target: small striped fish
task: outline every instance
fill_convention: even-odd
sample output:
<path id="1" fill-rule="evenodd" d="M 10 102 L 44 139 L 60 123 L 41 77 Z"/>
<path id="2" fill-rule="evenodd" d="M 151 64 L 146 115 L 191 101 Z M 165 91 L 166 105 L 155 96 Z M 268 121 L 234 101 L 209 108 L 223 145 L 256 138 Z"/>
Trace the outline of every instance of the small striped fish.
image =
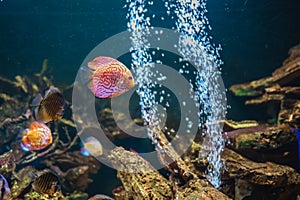
<path id="1" fill-rule="evenodd" d="M 65 105 L 65 101 L 64 97 L 62 93 L 59 89 L 55 87 L 52 87 L 46 91 L 45 94 L 44 99 L 41 94 L 38 94 L 33 100 L 31 106 L 35 107 L 34 113 L 35 115 L 36 120 L 45 123 L 56 120 L 62 118 L 64 111 Z"/>
<path id="2" fill-rule="evenodd" d="M 49 170 L 45 170 L 41 172 L 40 173 L 35 180 L 32 185 L 32 188 L 37 192 L 41 194 L 46 194 L 50 196 L 54 196 L 56 194 L 61 191 L 61 189 L 60 180 L 58 176 Z"/>

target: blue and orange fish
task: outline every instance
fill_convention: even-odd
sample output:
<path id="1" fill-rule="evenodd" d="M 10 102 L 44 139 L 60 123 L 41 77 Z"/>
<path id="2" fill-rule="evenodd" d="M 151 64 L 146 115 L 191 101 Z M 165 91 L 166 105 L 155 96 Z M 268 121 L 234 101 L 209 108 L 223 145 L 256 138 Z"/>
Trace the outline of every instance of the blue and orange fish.
<path id="1" fill-rule="evenodd" d="M 42 122 L 35 121 L 30 124 L 29 128 L 24 130 L 21 144 L 21 148 L 25 151 L 34 151 L 41 150 L 52 144 L 53 139 L 52 138 L 52 134 L 50 128 Z"/>

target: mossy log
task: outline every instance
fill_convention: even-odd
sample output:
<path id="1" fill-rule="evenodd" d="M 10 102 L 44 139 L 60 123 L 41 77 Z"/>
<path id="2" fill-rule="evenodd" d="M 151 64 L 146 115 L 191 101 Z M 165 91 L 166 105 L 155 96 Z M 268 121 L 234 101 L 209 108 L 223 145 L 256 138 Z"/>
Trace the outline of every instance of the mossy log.
<path id="1" fill-rule="evenodd" d="M 175 189 L 175 196 L 181 199 L 211 199 L 209 200 L 218 199 L 230 199 L 230 198 L 215 188 L 206 180 L 204 176 L 198 175 L 194 172 L 192 170 L 186 162 L 177 154 L 175 150 L 170 144 L 165 135 L 160 131 L 155 132 L 157 140 L 157 146 L 159 146 L 158 152 L 160 160 L 166 167 L 175 179 L 174 179 L 172 184 Z M 182 179 L 182 187 L 177 187 L 176 182 L 180 182 Z M 170 160 L 173 161 L 171 164 L 167 165 L 167 163 L 170 163 Z M 177 176 L 180 180 L 176 179 Z"/>
<path id="2" fill-rule="evenodd" d="M 241 126 L 237 126 L 239 122 L 234 122 L 235 128 L 228 126 L 225 121 L 224 130 L 224 137 L 228 139 L 227 147 L 233 149 L 242 155 L 255 161 L 259 162 L 270 161 L 291 166 L 298 169 L 298 157 L 297 150 L 298 140 L 293 128 L 286 124 L 266 124 L 252 123 L 253 126 L 244 127 L 245 122 L 241 122 L 242 124 Z M 233 123 L 232 121 L 229 122 Z"/>
<path id="3" fill-rule="evenodd" d="M 300 44 L 289 51 L 290 56 L 283 63 L 282 67 L 274 71 L 271 76 L 247 83 L 233 85 L 230 89 L 236 96 L 250 96 L 255 97 L 244 102 L 247 105 L 259 105 L 266 106 L 268 111 L 271 107 L 276 122 L 271 124 L 262 124 L 258 123 L 246 127 L 238 126 L 233 127 L 229 123 L 225 124 L 224 129 L 225 135 L 229 138 L 230 142 L 227 146 L 233 149 L 239 153 L 239 154 L 226 148 L 221 157 L 226 161 L 226 171 L 228 176 L 236 191 L 241 190 L 238 185 L 249 185 L 248 190 L 241 192 L 252 198 L 267 199 L 297 199 L 297 195 L 299 196 L 300 181 L 300 176 L 295 169 L 299 169 L 298 156 L 298 139 L 296 133 L 300 128 Z M 286 166 L 275 164 L 267 161 L 271 161 L 286 165 Z M 254 162 L 242 157 L 242 155 L 255 161 Z M 236 199 L 239 192 L 234 193 Z M 227 188 L 232 188 L 232 185 Z"/>
<path id="4" fill-rule="evenodd" d="M 238 129 L 234 130 L 224 133 L 229 139 L 231 141 L 229 145 L 235 149 L 242 149 L 246 148 L 259 149 L 275 149 L 297 141 L 297 137 L 292 128 L 285 124 L 279 125 L 275 125 L 259 124 L 261 125 Z"/>
<path id="5" fill-rule="evenodd" d="M 135 199 L 173 199 L 173 195 L 171 185 L 169 181 L 167 180 L 157 171 L 145 160 L 137 154 L 126 150 L 122 147 L 118 147 L 112 151 L 109 157 L 113 164 L 118 170 L 118 178 L 121 180 L 126 192 L 130 194 L 129 196 L 133 197 Z"/>
<path id="6" fill-rule="evenodd" d="M 192 172 L 183 161 L 182 161 L 189 171 L 189 173 L 194 175 L 192 179 L 187 180 L 183 185 L 179 186 L 176 182 L 177 178 L 167 180 L 145 160 L 136 153 L 131 152 L 127 151 L 120 147 L 114 149 L 109 157 L 113 164 L 118 170 L 118 177 L 121 181 L 125 189 L 114 193 L 116 199 L 177 199 L 191 199 L 195 200 L 199 199 L 203 200 L 208 199 L 206 200 L 220 199 L 225 200 L 230 198 L 213 187 L 209 184 L 206 180 L 197 178 L 197 175 Z M 136 168 L 136 172 L 132 171 Z M 125 171 L 131 171 L 130 173 Z M 144 173 L 140 172 L 144 170 Z"/>
<path id="7" fill-rule="evenodd" d="M 268 112 L 268 111 L 272 110 L 272 124 L 260 124 L 242 128 L 242 127 L 224 130 L 232 143 L 228 146 L 237 150 L 244 155 L 248 153 L 248 157 L 254 158 L 258 161 L 272 160 L 282 164 L 287 164 L 294 167 L 298 167 L 297 156 L 297 138 L 296 131 L 300 129 L 300 45 L 290 49 L 288 58 L 283 63 L 282 67 L 274 71 L 271 76 L 247 83 L 233 85 L 230 89 L 236 96 L 255 96 L 254 98 L 246 100 L 245 105 L 261 105 L 261 108 L 266 107 L 266 109 L 261 111 L 261 114 L 264 115 L 264 111 Z"/>

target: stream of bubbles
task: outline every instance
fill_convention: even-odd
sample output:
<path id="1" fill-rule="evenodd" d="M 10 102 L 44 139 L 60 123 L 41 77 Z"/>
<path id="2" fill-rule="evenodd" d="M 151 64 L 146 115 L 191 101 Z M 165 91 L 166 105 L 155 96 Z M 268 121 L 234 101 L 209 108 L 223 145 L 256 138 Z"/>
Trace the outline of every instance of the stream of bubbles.
<path id="1" fill-rule="evenodd" d="M 157 116 L 157 103 L 155 100 L 155 96 L 152 90 L 156 85 L 151 81 L 150 77 L 154 76 L 152 68 L 154 67 L 151 56 L 147 51 L 150 47 L 148 40 L 150 24 L 150 18 L 144 16 L 147 11 L 145 7 L 145 0 L 128 1 L 129 5 L 129 12 L 127 17 L 129 18 L 128 29 L 131 33 L 131 43 L 132 47 L 130 48 L 132 59 L 132 68 L 138 88 L 137 91 L 140 97 L 140 103 L 143 120 L 148 124 L 147 128 L 148 136 L 154 143 L 156 143 L 155 130 L 159 128 L 159 119 Z"/>
<path id="2" fill-rule="evenodd" d="M 208 179 L 215 187 L 219 187 L 221 183 L 220 178 L 223 166 L 220 155 L 225 145 L 222 135 L 222 126 L 218 123 L 213 123 L 220 120 L 224 117 L 221 112 L 225 109 L 222 100 L 222 94 L 226 91 L 222 91 L 219 81 L 221 75 L 219 69 L 222 62 L 219 58 L 219 53 L 220 47 L 216 47 L 211 44 L 211 39 L 207 32 L 210 28 L 208 20 L 206 16 L 207 11 L 206 6 L 206 0 L 178 0 L 174 1 L 165 1 L 166 11 L 175 13 L 177 19 L 175 28 L 180 34 L 178 41 L 177 47 L 183 59 L 191 64 L 197 69 L 196 78 L 191 86 L 195 93 L 190 97 L 197 102 L 199 110 L 198 115 L 200 121 L 199 129 L 205 124 L 205 133 L 203 133 L 204 139 L 202 146 L 202 150 L 199 155 L 199 159 L 206 159 L 208 163 L 207 173 Z M 153 4 L 153 1 L 148 2 L 144 0 L 127 0 L 128 6 L 128 29 L 131 34 L 131 43 L 132 67 L 138 87 L 137 92 L 140 97 L 140 104 L 142 112 L 142 116 L 148 125 L 147 129 L 149 138 L 156 144 L 155 130 L 159 128 L 159 118 L 157 114 L 158 104 L 155 100 L 155 95 L 152 91 L 155 85 L 150 78 L 155 74 L 152 72 L 153 64 L 151 56 L 148 52 L 150 45 L 148 40 L 151 26 L 150 17 L 146 17 L 147 9 L 146 5 Z"/>
<path id="3" fill-rule="evenodd" d="M 200 119 L 203 119 L 203 123 L 205 123 L 206 129 L 204 136 L 204 140 L 202 144 L 202 150 L 199 156 L 208 161 L 209 165 L 207 171 L 208 177 L 210 181 L 215 187 L 219 187 L 221 183 L 220 178 L 222 172 L 223 164 L 220 156 L 225 144 L 222 134 L 222 125 L 213 122 L 220 121 L 222 116 L 221 112 L 226 109 L 222 103 L 222 90 L 219 83 L 220 75 L 219 66 L 223 63 L 219 58 L 219 53 L 220 47 L 216 48 L 211 42 L 211 38 L 208 34 L 207 29 L 211 29 L 209 22 L 206 16 L 207 11 L 206 4 L 206 0 L 178 0 L 173 4 L 165 4 L 167 8 L 174 8 L 177 18 L 176 26 L 177 30 L 180 34 L 179 43 L 179 51 L 184 59 L 192 63 L 197 69 L 196 80 L 195 97 L 200 105 L 200 109 L 198 115 Z"/>

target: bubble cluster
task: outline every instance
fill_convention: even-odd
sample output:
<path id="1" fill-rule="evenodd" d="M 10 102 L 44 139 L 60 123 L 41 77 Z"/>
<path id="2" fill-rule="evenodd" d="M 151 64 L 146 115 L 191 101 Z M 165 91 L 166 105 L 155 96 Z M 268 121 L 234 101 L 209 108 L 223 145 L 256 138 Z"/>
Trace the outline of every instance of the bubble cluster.
<path id="1" fill-rule="evenodd" d="M 224 92 L 219 69 L 222 62 L 219 55 L 220 47 L 214 46 L 211 42 L 211 38 L 207 32 L 211 29 L 206 14 L 207 12 L 205 0 L 178 0 L 164 3 L 167 10 L 167 16 L 172 15 L 171 19 L 178 18 L 173 29 L 179 31 L 179 38 L 172 45 L 180 53 L 178 63 L 184 63 L 178 71 L 179 75 L 195 75 L 195 79 L 189 79 L 189 97 L 196 106 L 198 110 L 198 121 L 192 120 L 193 117 L 188 117 L 189 113 L 183 113 L 181 117 L 187 124 L 185 132 L 187 133 L 191 132 L 191 128 L 197 126 L 202 129 L 205 124 L 205 132 L 201 152 L 198 159 L 206 159 L 209 164 L 207 170 L 210 182 L 217 188 L 220 184 L 220 177 L 223 165 L 220 155 L 224 147 L 224 141 L 221 134 L 222 126 L 217 122 L 223 119 L 226 108 L 223 103 L 225 94 Z M 147 16 L 147 6 L 153 6 L 153 1 L 137 0 L 127 0 L 128 8 L 128 29 L 130 33 L 131 44 L 132 70 L 138 87 L 137 92 L 140 97 L 140 104 L 142 112 L 142 116 L 147 124 L 147 130 L 149 138 L 159 147 L 156 141 L 155 131 L 159 128 L 160 119 L 158 109 L 158 103 L 165 102 L 165 108 L 169 108 L 169 101 L 164 100 L 164 89 L 160 93 L 152 92 L 158 82 L 152 81 L 155 76 L 158 81 L 169 79 L 171 77 L 160 75 L 154 71 L 155 64 L 162 64 L 161 60 L 152 61 L 152 57 L 156 56 L 161 49 L 159 45 L 156 47 L 156 51 L 150 50 L 151 45 L 149 41 L 151 29 L 152 29 L 150 20 L 166 20 L 163 16 L 159 18 L 155 18 L 155 14 Z M 156 30 L 154 36 L 158 42 L 163 43 L 164 32 Z M 185 101 L 180 103 L 183 109 L 188 103 Z M 167 54 L 163 51 L 160 58 L 165 58 Z M 158 98 L 154 97 L 158 94 Z"/>
<path id="2" fill-rule="evenodd" d="M 128 13 L 127 17 L 129 20 L 128 25 L 128 29 L 131 33 L 131 44 L 132 68 L 133 72 L 135 75 L 135 79 L 138 86 L 137 92 L 140 97 L 140 104 L 141 108 L 142 116 L 148 126 L 147 127 L 148 135 L 152 140 L 153 142 L 157 141 L 154 134 L 156 129 L 158 129 L 160 120 L 157 116 L 158 114 L 158 109 L 157 104 L 155 100 L 155 94 L 151 91 L 156 85 L 151 81 L 150 77 L 156 76 L 153 71 L 154 65 L 152 61 L 151 54 L 147 51 L 150 47 L 148 40 L 150 25 L 150 17 L 145 17 L 145 14 L 147 11 L 144 0 L 134 0 L 132 1 L 128 0 L 127 3 L 129 4 L 128 9 Z"/>
<path id="3" fill-rule="evenodd" d="M 222 96 L 225 95 L 221 88 L 219 79 L 221 78 L 219 68 L 222 63 L 219 57 L 219 53 L 220 47 L 216 47 L 210 43 L 211 38 L 206 31 L 211 29 L 206 15 L 206 0 L 178 0 L 171 4 L 166 4 L 167 8 L 174 10 L 177 16 L 176 27 L 180 34 L 178 45 L 178 49 L 181 54 L 183 59 L 193 64 L 197 68 L 195 85 L 196 85 L 194 98 L 199 104 L 199 114 L 200 122 L 199 126 L 205 124 L 206 128 L 204 140 L 202 146 L 202 150 L 199 157 L 208 160 L 209 166 L 207 170 L 210 182 L 216 187 L 219 187 L 221 183 L 220 180 L 223 164 L 220 155 L 224 147 L 224 140 L 222 137 L 222 126 L 216 122 L 221 120 L 222 114 L 221 112 L 226 109 L 222 103 Z"/>

